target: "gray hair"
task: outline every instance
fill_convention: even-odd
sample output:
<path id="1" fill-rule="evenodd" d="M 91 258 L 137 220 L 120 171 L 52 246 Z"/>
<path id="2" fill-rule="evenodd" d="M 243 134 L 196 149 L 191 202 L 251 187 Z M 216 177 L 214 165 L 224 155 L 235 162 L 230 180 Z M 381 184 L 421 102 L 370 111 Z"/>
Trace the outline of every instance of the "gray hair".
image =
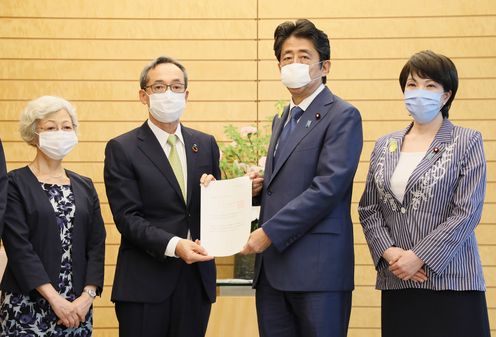
<path id="1" fill-rule="evenodd" d="M 67 111 L 71 119 L 74 129 L 77 129 L 78 122 L 75 109 L 70 102 L 60 97 L 52 96 L 42 96 L 29 102 L 20 114 L 20 133 L 23 140 L 29 144 L 33 144 L 36 134 L 36 129 L 39 121 L 45 118 L 52 113 L 57 112 L 63 109 Z"/>
<path id="2" fill-rule="evenodd" d="M 149 71 L 153 69 L 159 65 L 160 64 L 167 63 L 171 63 L 175 65 L 182 71 L 184 76 L 185 88 L 189 87 L 188 86 L 188 76 L 185 67 L 175 59 L 165 56 L 160 56 L 154 60 L 143 69 L 140 76 L 140 88 L 144 90 L 147 85 L 148 81 L 148 75 Z"/>

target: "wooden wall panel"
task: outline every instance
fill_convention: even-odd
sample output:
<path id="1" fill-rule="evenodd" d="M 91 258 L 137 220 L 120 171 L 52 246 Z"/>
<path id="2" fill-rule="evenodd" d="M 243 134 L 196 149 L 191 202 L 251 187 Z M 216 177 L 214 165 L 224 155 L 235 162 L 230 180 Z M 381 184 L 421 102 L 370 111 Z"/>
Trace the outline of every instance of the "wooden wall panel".
<path id="1" fill-rule="evenodd" d="M 142 60 L 138 61 L 121 60 L 35 60 L 9 59 L 0 61 L 0 74 L 2 79 L 31 79 L 35 80 L 40 78 L 54 80 L 90 80 L 111 82 L 116 81 L 124 81 L 132 83 L 135 87 L 139 88 L 138 80 L 140 73 L 146 62 Z M 254 61 L 222 60 L 192 60 L 183 62 L 190 79 L 194 81 L 212 81 L 225 80 L 236 81 L 257 80 L 257 65 Z M 165 54 L 173 51 L 163 50 Z"/>
<path id="2" fill-rule="evenodd" d="M 99 40 L 95 39 L 83 40 L 27 39 L 13 38 L 3 40 L 0 52 L 0 58 L 17 58 L 22 54 L 24 58 L 33 59 L 74 59 L 95 60 L 136 59 L 144 61 L 144 65 L 151 59 L 164 54 L 173 56 L 178 59 L 229 60 L 233 59 L 244 60 L 256 60 L 256 41 L 238 40 L 170 40 L 166 41 L 128 40 Z"/>
<path id="3" fill-rule="evenodd" d="M 303 8 L 298 0 L 286 0 L 283 6 L 281 2 L 275 1 L 259 1 L 258 16 L 263 19 L 280 18 L 327 18 L 331 19 L 342 18 L 360 18 L 364 20 L 364 26 L 367 19 L 378 17 L 439 17 L 440 21 L 447 17 L 461 15 L 468 15 L 473 16 L 495 14 L 494 2 L 491 0 L 479 0 L 476 5 L 461 1 L 440 0 L 434 3 L 428 0 L 422 0 L 416 1 L 414 7 L 406 7 L 404 3 L 400 2 L 393 2 L 386 0 L 381 0 L 370 2 L 364 2 L 360 0 L 334 0 L 330 2 L 326 0 L 314 0 L 311 5 Z M 436 31 L 432 30 L 430 35 L 434 35 Z"/>
<path id="4" fill-rule="evenodd" d="M 136 39 L 143 40 L 172 40 L 187 39 L 191 40 L 208 39 L 240 39 L 253 40 L 257 28 L 255 19 L 241 20 L 237 19 L 221 20 L 176 20 L 164 19 L 146 20 L 124 19 L 102 19 L 98 20 L 77 18 L 11 18 L 5 19 L 0 29 L 0 35 L 7 37 L 16 37 L 20 35 L 26 38 L 34 39 L 38 38 L 71 39 L 122 39 L 132 40 Z M 161 26 L 166 29 L 156 29 Z M 126 32 L 124 37 L 122 32 Z"/>
<path id="5" fill-rule="evenodd" d="M 229 141 L 223 134 L 224 125 L 231 123 L 237 126 L 253 125 L 269 129 L 277 100 L 289 100 L 289 94 L 279 81 L 279 72 L 272 48 L 273 29 L 282 21 L 308 17 L 331 37 L 332 59 L 328 85 L 334 93 L 355 105 L 362 114 L 365 142 L 355 181 L 352 208 L 355 235 L 356 281 L 349 337 L 380 337 L 380 292 L 374 290 L 375 274 L 358 218 L 357 204 L 363 191 L 370 155 L 376 139 L 386 133 L 406 127 L 411 120 L 405 110 L 398 82 L 399 72 L 410 55 L 420 50 L 431 49 L 451 57 L 457 66 L 460 78 L 460 88 L 449 117 L 456 124 L 480 130 L 484 136 L 488 180 L 487 193 L 480 226 L 476 230 L 488 288 L 487 295 L 493 334 L 496 333 L 496 170 L 496 118 L 493 113 L 496 100 L 496 4 L 493 0 L 481 0 L 476 3 L 459 0 L 418 0 L 415 7 L 406 11 L 403 3 L 384 0 L 369 2 L 358 0 L 316 0 L 303 8 L 298 0 L 272 1 L 248 0 L 241 4 L 227 0 L 201 1 L 150 0 L 142 3 L 131 0 L 110 1 L 90 0 L 79 2 L 3 0 L 0 6 L 0 137 L 4 143 L 9 170 L 23 166 L 33 157 L 34 150 L 21 141 L 17 131 L 18 115 L 28 100 L 43 94 L 60 95 L 71 100 L 77 109 L 80 122 L 80 143 L 66 159 L 66 167 L 93 178 L 101 200 L 101 207 L 108 235 L 104 295 L 95 304 L 95 337 L 115 337 L 119 334 L 110 296 L 120 235 L 113 222 L 103 183 L 104 148 L 108 139 L 140 125 L 147 118 L 147 109 L 138 100 L 138 79 L 142 68 L 152 59 L 160 55 L 174 56 L 186 65 L 190 79 L 190 96 L 183 120 L 186 125 L 214 134 L 221 144 Z M 221 298 L 213 308 L 208 336 L 256 336 L 256 321 L 253 297 Z M 218 275 L 223 278 L 232 276 L 233 258 L 218 259 Z"/>

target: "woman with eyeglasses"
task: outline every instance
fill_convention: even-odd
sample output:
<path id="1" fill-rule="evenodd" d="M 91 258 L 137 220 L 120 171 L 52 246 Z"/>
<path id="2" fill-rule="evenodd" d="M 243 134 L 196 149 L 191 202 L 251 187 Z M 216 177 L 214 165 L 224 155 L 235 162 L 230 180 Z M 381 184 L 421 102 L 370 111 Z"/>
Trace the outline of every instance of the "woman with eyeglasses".
<path id="1" fill-rule="evenodd" d="M 96 190 L 91 180 L 71 171 L 64 169 L 63 160 L 78 142 L 76 133 L 77 119 L 74 107 L 62 97 L 44 96 L 29 102 L 20 117 L 20 134 L 26 143 L 36 148 L 36 156 L 27 166 L 10 171 L 8 175 L 8 197 L 3 240 L 8 258 L 7 266 L 0 286 L 2 293 L 0 312 L 0 336 L 90 336 L 92 332 L 92 304 L 95 297 L 101 293 L 103 285 L 104 267 L 105 231 Z"/>
<path id="2" fill-rule="evenodd" d="M 381 137 L 376 143 L 372 153 L 366 186 L 358 207 L 361 222 L 377 272 L 376 287 L 382 291 L 382 337 L 414 336 L 433 337 L 489 337 L 490 333 L 483 272 L 475 232 L 481 218 L 486 184 L 486 166 L 481 132 L 455 125 L 448 120 L 448 113 L 458 88 L 458 76 L 455 64 L 447 57 L 428 50 L 413 55 L 403 67 L 399 79 L 407 111 L 414 119 L 406 128 Z"/>

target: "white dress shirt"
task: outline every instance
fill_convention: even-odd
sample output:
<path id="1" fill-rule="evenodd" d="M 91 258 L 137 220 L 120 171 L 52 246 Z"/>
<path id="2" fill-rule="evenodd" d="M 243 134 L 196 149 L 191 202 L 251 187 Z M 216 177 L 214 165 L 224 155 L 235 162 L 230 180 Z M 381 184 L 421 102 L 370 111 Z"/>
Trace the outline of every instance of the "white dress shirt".
<path id="1" fill-rule="evenodd" d="M 183 173 L 184 181 L 184 185 L 187 189 L 187 163 L 184 140 L 182 135 L 181 128 L 181 124 L 178 125 L 174 134 L 177 136 L 178 140 L 176 143 L 176 148 L 181 164 Z M 156 137 L 165 154 L 168 158 L 171 150 L 171 146 L 167 142 L 168 138 L 170 134 L 160 128 L 148 120 L 148 124 L 153 133 Z M 174 236 L 169 242 L 166 248 L 165 255 L 171 257 L 177 257 L 175 254 L 176 247 L 181 237 Z M 188 230 L 188 234 L 187 238 L 191 240 L 191 235 Z"/>

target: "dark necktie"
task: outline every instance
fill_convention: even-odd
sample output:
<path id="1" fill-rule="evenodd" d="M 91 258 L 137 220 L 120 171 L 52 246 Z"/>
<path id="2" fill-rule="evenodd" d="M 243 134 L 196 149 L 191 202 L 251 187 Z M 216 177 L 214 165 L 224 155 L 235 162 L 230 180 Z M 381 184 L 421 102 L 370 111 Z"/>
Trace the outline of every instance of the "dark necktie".
<path id="1" fill-rule="evenodd" d="M 286 123 L 279 137 L 278 143 L 276 151 L 274 158 L 274 163 L 273 167 L 274 167 L 284 147 L 285 143 L 287 143 L 289 137 L 293 130 L 295 129 L 298 122 L 304 111 L 298 106 L 294 106 L 291 110 L 291 117 L 290 121 Z"/>

